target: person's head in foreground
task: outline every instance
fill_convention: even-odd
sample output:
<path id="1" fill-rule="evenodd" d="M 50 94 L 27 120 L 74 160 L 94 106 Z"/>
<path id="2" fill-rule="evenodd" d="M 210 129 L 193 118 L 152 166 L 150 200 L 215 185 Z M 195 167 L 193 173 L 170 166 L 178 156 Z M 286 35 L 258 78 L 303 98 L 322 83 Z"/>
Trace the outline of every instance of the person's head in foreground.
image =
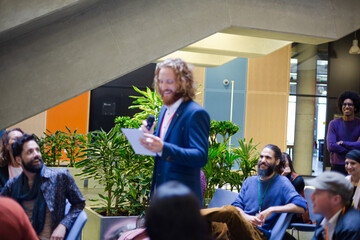
<path id="1" fill-rule="evenodd" d="M 338 212 L 343 209 L 343 207 L 347 206 L 351 198 L 353 190 L 353 187 L 351 183 L 345 179 L 345 176 L 339 173 L 332 171 L 328 172 L 325 172 L 320 175 L 314 179 L 308 181 L 308 184 L 315 187 L 315 192 L 311 195 L 311 199 L 313 204 L 313 212 L 320 214 L 329 220 L 332 216 Z"/>
<path id="2" fill-rule="evenodd" d="M 198 200 L 188 187 L 183 184 L 176 181 L 171 181 L 161 185 L 161 186 L 157 188 L 150 205 L 146 212 L 145 219 L 146 230 L 151 240 L 204 240 L 211 239 L 207 223 L 200 213 L 200 206 Z"/>
<path id="3" fill-rule="evenodd" d="M 272 144 L 269 144 L 265 146 L 261 152 L 259 160 L 257 166 L 258 170 L 258 174 L 262 180 L 265 180 L 272 177 L 275 173 L 279 171 L 279 166 L 281 162 L 282 156 L 281 150 L 277 146 Z"/>

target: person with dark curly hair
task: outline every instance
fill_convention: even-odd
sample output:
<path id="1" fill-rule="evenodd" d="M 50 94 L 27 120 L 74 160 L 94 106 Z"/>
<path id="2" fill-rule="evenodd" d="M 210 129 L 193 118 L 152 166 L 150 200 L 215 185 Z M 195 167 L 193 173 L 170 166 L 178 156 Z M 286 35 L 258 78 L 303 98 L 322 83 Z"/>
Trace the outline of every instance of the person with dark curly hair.
<path id="1" fill-rule="evenodd" d="M 24 132 L 19 128 L 15 128 L 11 130 L 9 130 L 4 132 L 1 138 L 0 149 L 0 192 L 5 185 L 8 180 L 13 178 L 21 174 L 22 173 L 22 169 L 20 165 L 15 160 L 12 153 L 11 147 L 15 140 L 23 135 Z"/>
<path id="2" fill-rule="evenodd" d="M 360 118 L 354 116 L 359 112 L 360 108 L 360 98 L 357 92 L 350 91 L 346 91 L 342 93 L 338 99 L 338 109 L 342 112 L 343 116 L 339 118 L 332 120 L 329 124 L 327 136 L 327 146 L 330 156 L 331 170 L 340 172 L 345 175 L 347 175 L 347 172 L 345 168 L 345 157 L 347 153 L 351 150 L 357 149 L 360 150 Z"/>
<path id="3" fill-rule="evenodd" d="M 49 239 L 56 239 L 60 240 L 65 239 L 66 234 L 71 228 L 76 219 L 85 206 L 85 200 L 82 195 L 68 169 L 50 169 L 45 166 L 41 155 L 40 148 L 34 135 L 24 133 L 21 137 L 17 139 L 12 145 L 12 151 L 15 161 L 20 164 L 23 170 L 20 175 L 8 181 L 3 188 L 0 195 L 10 197 L 17 201 L 23 208 L 31 223 L 40 240 Z M 65 216 L 66 198 L 70 202 L 71 208 Z"/>

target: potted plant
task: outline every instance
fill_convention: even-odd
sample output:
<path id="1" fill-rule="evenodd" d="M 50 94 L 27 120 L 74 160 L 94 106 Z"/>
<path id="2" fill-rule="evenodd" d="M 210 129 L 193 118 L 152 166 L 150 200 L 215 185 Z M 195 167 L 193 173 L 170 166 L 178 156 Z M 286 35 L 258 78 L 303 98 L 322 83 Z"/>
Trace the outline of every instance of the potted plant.
<path id="1" fill-rule="evenodd" d="M 83 154 L 83 149 L 84 151 L 85 147 L 86 140 L 84 135 L 79 133 L 76 128 L 73 132 L 66 126 L 65 126 L 68 132 L 66 134 L 65 132 L 64 143 L 64 149 L 66 154 L 67 160 L 68 158 L 69 163 L 66 167 L 73 167 L 75 166 L 75 162 L 79 160 L 81 155 Z"/>
<path id="2" fill-rule="evenodd" d="M 245 179 L 253 174 L 256 170 L 256 166 L 259 154 L 256 149 L 257 144 L 253 144 L 252 138 L 248 143 L 246 140 L 238 139 L 239 146 L 237 147 L 233 145 L 228 146 L 229 139 L 238 132 L 239 127 L 229 121 L 213 121 L 211 123 L 209 143 L 208 163 L 203 169 L 204 172 L 207 179 L 207 185 L 204 198 L 204 206 L 208 205 L 216 189 L 228 185 L 230 189 L 239 191 Z M 236 170 L 236 165 L 238 166 Z"/>
<path id="3" fill-rule="evenodd" d="M 82 171 L 79 175 L 84 179 L 94 179 L 99 184 L 104 185 L 105 194 L 99 194 L 99 199 L 95 200 L 97 205 L 95 209 L 85 208 L 89 218 L 84 230 L 84 239 L 107 239 L 116 238 L 121 230 L 135 228 L 138 217 L 142 215 L 149 203 L 149 198 L 151 186 L 153 166 L 153 158 L 148 156 L 135 155 L 130 145 L 121 131 L 121 128 L 139 128 L 142 123 L 150 113 L 157 115 L 160 109 L 157 105 L 163 103 L 159 102 L 160 98 L 157 93 L 153 92 L 149 89 L 142 91 L 134 87 L 142 96 L 135 97 L 134 105 L 130 108 L 140 108 L 142 112 L 135 114 L 133 118 L 127 117 L 117 117 L 115 121 L 115 126 L 107 133 L 102 130 L 92 132 L 87 135 L 87 146 L 83 153 L 85 158 L 75 164 Z"/>

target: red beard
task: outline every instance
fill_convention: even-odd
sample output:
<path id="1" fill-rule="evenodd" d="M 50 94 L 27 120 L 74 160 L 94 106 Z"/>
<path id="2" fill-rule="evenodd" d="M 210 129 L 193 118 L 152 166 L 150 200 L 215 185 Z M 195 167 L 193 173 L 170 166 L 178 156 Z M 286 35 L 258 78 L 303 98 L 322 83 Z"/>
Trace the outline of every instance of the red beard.
<path id="1" fill-rule="evenodd" d="M 182 93 L 175 91 L 177 92 L 171 92 L 173 93 L 164 95 L 162 90 L 160 93 L 164 104 L 168 106 L 170 106 L 176 102 L 176 101 L 182 97 Z"/>

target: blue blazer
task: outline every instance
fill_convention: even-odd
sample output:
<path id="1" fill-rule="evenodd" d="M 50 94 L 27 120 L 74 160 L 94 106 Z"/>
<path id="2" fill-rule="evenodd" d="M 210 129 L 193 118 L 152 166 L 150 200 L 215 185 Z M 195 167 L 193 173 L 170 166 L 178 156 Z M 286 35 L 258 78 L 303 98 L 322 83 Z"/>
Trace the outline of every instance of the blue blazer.
<path id="1" fill-rule="evenodd" d="M 178 181 L 188 186 L 195 194 L 202 204 L 202 196 L 200 180 L 200 169 L 206 165 L 208 157 L 208 140 L 210 128 L 210 118 L 208 113 L 198 104 L 191 100 L 182 103 L 178 108 L 170 124 L 165 136 L 162 156 L 155 157 L 154 168 L 151 193 L 157 187 L 163 183 L 172 180 Z M 159 114 L 158 123 L 154 135 L 159 136 L 162 121 L 167 108 L 163 106 Z"/>
<path id="2" fill-rule="evenodd" d="M 359 240 L 360 238 L 360 212 L 357 210 L 352 208 L 348 208 L 350 209 L 347 209 L 344 215 L 339 217 L 339 218 L 336 225 L 333 237 L 333 240 Z M 321 217 L 316 220 L 316 226 L 314 235 L 312 239 L 313 240 L 325 240 L 325 239 L 322 234 L 324 230 L 324 228 L 320 225 L 323 219 L 323 217 Z"/>

